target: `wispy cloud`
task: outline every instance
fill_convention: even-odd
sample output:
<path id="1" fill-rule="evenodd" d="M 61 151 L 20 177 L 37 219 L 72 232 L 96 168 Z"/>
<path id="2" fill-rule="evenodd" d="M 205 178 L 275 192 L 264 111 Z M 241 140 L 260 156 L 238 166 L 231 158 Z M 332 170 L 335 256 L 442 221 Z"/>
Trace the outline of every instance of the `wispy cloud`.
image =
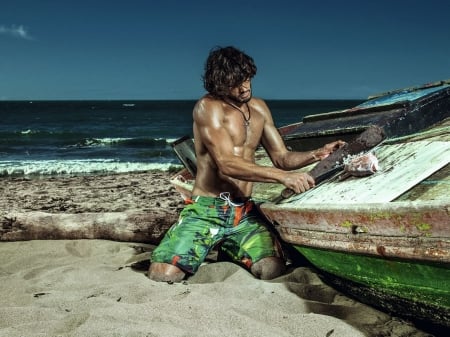
<path id="1" fill-rule="evenodd" d="M 0 25 L 0 34 L 12 36 L 12 37 L 24 39 L 31 40 L 33 39 L 26 28 L 22 25 L 13 25 L 9 27 L 2 25 Z"/>

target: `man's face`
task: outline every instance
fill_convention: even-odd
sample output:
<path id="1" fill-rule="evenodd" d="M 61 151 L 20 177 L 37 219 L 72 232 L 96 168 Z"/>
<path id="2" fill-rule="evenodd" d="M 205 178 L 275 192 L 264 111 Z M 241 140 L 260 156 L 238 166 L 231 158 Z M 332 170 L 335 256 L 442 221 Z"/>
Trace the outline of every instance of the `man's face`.
<path id="1" fill-rule="evenodd" d="M 246 80 L 239 85 L 235 87 L 231 87 L 229 93 L 228 97 L 232 100 L 239 104 L 247 103 L 252 97 L 251 80 L 252 79 L 248 78 Z"/>

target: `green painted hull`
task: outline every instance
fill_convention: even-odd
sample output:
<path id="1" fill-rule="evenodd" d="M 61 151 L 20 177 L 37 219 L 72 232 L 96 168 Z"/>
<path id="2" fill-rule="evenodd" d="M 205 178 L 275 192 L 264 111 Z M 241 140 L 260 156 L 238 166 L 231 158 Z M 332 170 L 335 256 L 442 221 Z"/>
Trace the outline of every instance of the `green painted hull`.
<path id="1" fill-rule="evenodd" d="M 336 286 L 350 292 L 360 300 L 376 307 L 396 313 L 406 317 L 424 320 L 450 327 L 450 267 L 448 263 L 441 264 L 395 260 L 369 256 L 298 246 L 294 246 L 304 257 L 320 270 L 325 272 L 328 280 Z"/>

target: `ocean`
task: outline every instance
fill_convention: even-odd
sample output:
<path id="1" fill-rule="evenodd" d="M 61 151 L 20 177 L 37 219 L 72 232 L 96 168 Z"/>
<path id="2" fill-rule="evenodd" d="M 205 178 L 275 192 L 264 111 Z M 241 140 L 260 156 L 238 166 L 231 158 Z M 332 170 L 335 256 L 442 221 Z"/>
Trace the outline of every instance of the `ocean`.
<path id="1" fill-rule="evenodd" d="M 181 164 L 169 144 L 182 136 L 192 136 L 192 112 L 195 100 L 162 100 L 140 101 L 110 100 L 108 101 L 0 101 L 0 176 L 46 176 L 121 173 L 153 170 L 158 169 L 165 170 Z M 333 111 L 352 107 L 359 104 L 361 100 L 268 100 L 267 103 L 272 112 L 277 127 L 297 122 L 307 115 Z"/>

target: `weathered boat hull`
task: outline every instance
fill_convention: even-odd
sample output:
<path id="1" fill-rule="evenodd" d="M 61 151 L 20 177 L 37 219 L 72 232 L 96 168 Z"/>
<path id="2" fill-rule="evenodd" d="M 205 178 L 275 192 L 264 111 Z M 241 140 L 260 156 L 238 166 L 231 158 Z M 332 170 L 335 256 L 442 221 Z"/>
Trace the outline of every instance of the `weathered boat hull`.
<path id="1" fill-rule="evenodd" d="M 297 245 L 331 250 L 341 252 L 370 255 L 375 257 L 409 259 L 418 261 L 450 264 L 449 213 L 449 203 L 436 201 L 438 202 L 405 202 L 370 204 L 332 205 L 305 205 L 300 208 L 285 208 L 280 209 L 275 205 L 269 203 L 260 205 L 262 211 L 275 227 L 285 241 Z"/>
<path id="2" fill-rule="evenodd" d="M 267 202 L 261 205 L 261 210 L 274 225 L 283 240 L 291 244 L 313 265 L 324 275 L 326 281 L 361 301 L 403 317 L 424 321 L 450 328 L 450 197 L 449 193 L 450 179 L 450 97 L 448 86 L 444 84 L 425 88 L 394 92 L 385 97 L 378 97 L 344 113 L 332 113 L 327 116 L 319 117 L 302 123 L 296 128 L 288 127 L 280 134 L 297 149 L 305 137 L 313 136 L 309 129 L 315 129 L 317 134 L 326 134 L 327 140 L 338 138 L 345 128 L 354 130 L 371 123 L 382 127 L 389 139 L 375 150 L 382 169 L 372 176 L 341 182 L 335 177 L 313 190 L 280 203 Z M 328 129 L 320 130 L 317 123 L 320 118 L 327 120 Z M 402 103 L 407 98 L 413 102 Z M 258 185 L 254 190 L 265 188 Z M 351 116 L 356 111 L 358 117 Z"/>
<path id="3" fill-rule="evenodd" d="M 426 263 L 419 261 L 403 260 L 369 256 L 303 246 L 293 245 L 297 250 L 322 272 L 326 281 L 345 293 L 353 296 L 363 302 L 396 315 L 415 320 L 421 320 L 445 327 L 450 327 L 450 263 Z"/>
<path id="4" fill-rule="evenodd" d="M 411 202 L 412 201 L 371 204 L 326 205 L 308 205 L 280 211 L 276 206 L 269 203 L 261 205 L 262 211 L 274 225 L 284 241 L 290 243 L 313 265 L 325 276 L 325 280 L 346 293 L 352 295 L 361 301 L 397 315 L 417 320 L 421 320 L 444 326 L 450 327 L 450 274 L 449 203 L 445 201 Z M 436 182 L 435 176 L 429 180 Z"/>

